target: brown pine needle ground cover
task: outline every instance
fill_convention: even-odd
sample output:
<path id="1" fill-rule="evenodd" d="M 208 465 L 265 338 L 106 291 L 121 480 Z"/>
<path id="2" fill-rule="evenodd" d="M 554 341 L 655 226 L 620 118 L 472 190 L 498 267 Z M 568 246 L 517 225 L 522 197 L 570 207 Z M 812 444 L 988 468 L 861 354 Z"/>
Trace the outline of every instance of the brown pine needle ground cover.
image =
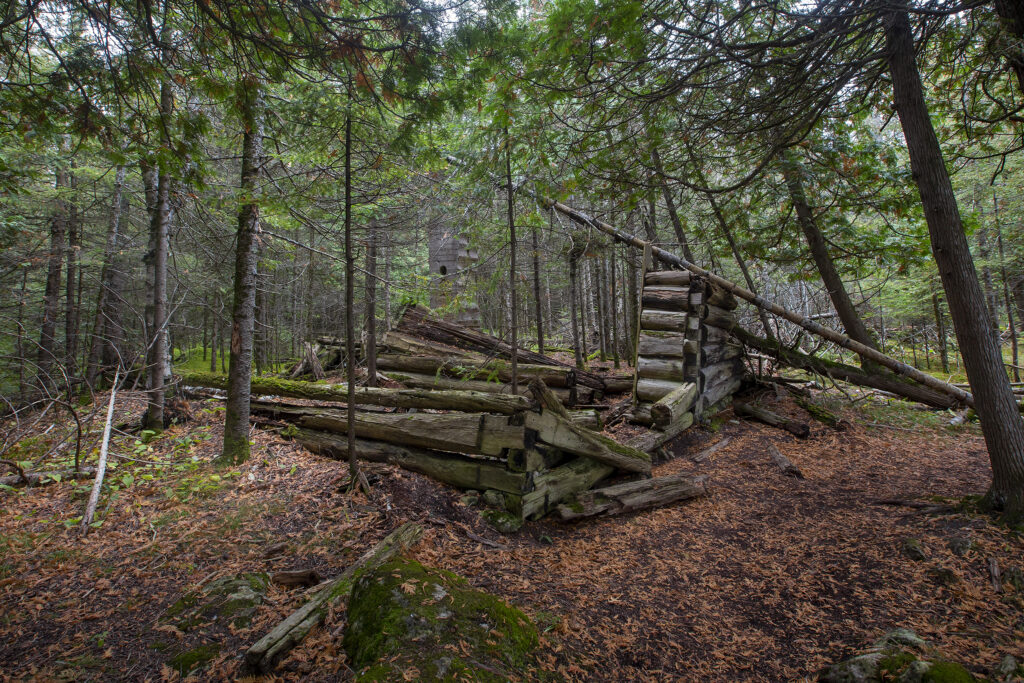
<path id="1" fill-rule="evenodd" d="M 711 497 L 628 516 L 565 525 L 547 521 L 529 524 L 515 537 L 502 537 L 486 527 L 453 489 L 390 467 L 373 467 L 375 498 L 353 497 L 337 490 L 347 468 L 304 451 L 271 432 L 254 431 L 254 456 L 235 469 L 214 468 L 222 413 L 211 403 L 194 404 L 197 420 L 173 428 L 147 445 L 121 435 L 113 451 L 137 462 L 120 461 L 99 509 L 102 525 L 83 540 L 72 523 L 84 506 L 89 482 L 65 483 L 0 496 L 0 676 L 5 680 L 173 680 L 180 676 L 167 662 L 172 654 L 211 637 L 220 645 L 196 680 L 236 679 L 243 649 L 303 601 L 303 588 L 272 587 L 250 626 L 239 628 L 210 623 L 184 635 L 158 620 L 184 590 L 236 573 L 311 568 L 329 578 L 405 519 L 422 519 L 428 531 L 413 553 L 420 560 L 464 574 L 472 583 L 522 607 L 547 631 L 541 657 L 550 671 L 573 680 L 801 680 L 897 626 L 913 629 L 982 675 L 1006 654 L 1024 655 L 1024 598 L 1012 584 L 995 594 L 987 573 L 987 558 L 996 558 L 1004 573 L 1024 566 L 1024 541 L 1017 535 L 974 514 L 876 503 L 894 500 L 929 503 L 937 496 L 949 504 L 984 489 L 988 474 L 983 444 L 974 427 L 953 431 L 943 426 L 950 416 L 895 407 L 846 409 L 843 416 L 857 424 L 843 433 L 812 423 L 812 437 L 804 442 L 767 426 L 724 418 L 718 433 L 693 428 L 672 446 L 677 457 L 656 468 L 655 474 L 689 471 L 711 476 Z M 280 680 L 344 680 L 351 677 L 340 642 L 345 615 L 339 612 L 280 665 Z M 804 472 L 804 480 L 782 476 L 767 454 L 771 442 Z M 727 436 L 730 442 L 699 466 L 688 457 Z M 907 538 L 920 541 L 926 559 L 914 562 L 901 551 Z M 807 420 L 801 410 L 786 400 L 768 407 Z M 949 541 L 968 537 L 972 545 L 961 558 Z M 139 410 L 138 399 L 127 397 L 121 412 Z"/>

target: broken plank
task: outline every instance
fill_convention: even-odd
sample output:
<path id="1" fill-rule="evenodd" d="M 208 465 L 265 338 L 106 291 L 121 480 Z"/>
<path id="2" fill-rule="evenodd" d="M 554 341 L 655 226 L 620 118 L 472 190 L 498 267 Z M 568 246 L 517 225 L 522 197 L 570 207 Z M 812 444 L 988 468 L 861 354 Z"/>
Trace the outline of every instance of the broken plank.
<path id="1" fill-rule="evenodd" d="M 693 477 L 686 474 L 677 474 L 631 482 L 627 482 L 603 488 L 585 491 L 575 494 L 575 499 L 557 506 L 558 517 L 564 521 L 600 515 L 616 515 L 664 505 L 707 495 L 708 491 L 705 476 Z"/>

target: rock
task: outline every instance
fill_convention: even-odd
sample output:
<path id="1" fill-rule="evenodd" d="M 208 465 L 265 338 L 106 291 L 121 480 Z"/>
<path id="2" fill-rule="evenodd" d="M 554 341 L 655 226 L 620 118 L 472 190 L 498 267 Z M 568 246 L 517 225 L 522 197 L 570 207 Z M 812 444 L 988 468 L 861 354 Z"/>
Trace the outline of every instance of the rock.
<path id="1" fill-rule="evenodd" d="M 924 561 L 927 557 L 922 544 L 918 539 L 910 538 L 906 538 L 903 543 L 902 550 L 904 555 L 913 561 Z"/>
<path id="2" fill-rule="evenodd" d="M 961 535 L 952 537 L 949 541 L 948 546 L 952 553 L 959 557 L 964 557 L 974 546 L 974 542 L 969 536 Z"/>
<path id="3" fill-rule="evenodd" d="M 464 579 L 449 572 L 429 568 L 409 560 L 393 560 L 359 578 L 354 585 L 348 607 L 348 619 L 343 644 L 357 675 L 356 681 L 444 680 L 503 681 L 518 677 L 518 673 L 538 667 L 533 656 L 539 642 L 538 630 L 525 615 L 496 597 L 472 588 Z"/>
<path id="4" fill-rule="evenodd" d="M 858 656 L 831 665 L 824 673 L 820 675 L 818 680 L 824 683 L 869 683 L 880 680 L 878 675 L 879 663 L 885 655 L 877 652 Z"/>
<path id="5" fill-rule="evenodd" d="M 926 572 L 931 579 L 941 585 L 949 586 L 954 585 L 960 581 L 959 576 L 953 571 L 947 568 L 930 568 Z"/>
<path id="6" fill-rule="evenodd" d="M 1013 655 L 1007 654 L 994 669 L 992 673 L 994 679 L 1000 681 L 1004 681 L 1013 680 L 1014 676 L 1024 677 L 1024 671 L 1022 671 Z"/>
<path id="7" fill-rule="evenodd" d="M 874 649 L 885 650 L 892 650 L 907 647 L 922 652 L 927 649 L 928 643 L 914 632 L 908 629 L 898 628 L 888 632 L 874 644 Z"/>
<path id="8" fill-rule="evenodd" d="M 471 507 L 476 506 L 480 499 L 478 495 L 474 492 L 470 492 L 461 496 L 460 500 L 461 504 L 467 507 Z"/>
<path id="9" fill-rule="evenodd" d="M 160 620 L 186 633 L 199 625 L 213 622 L 228 623 L 237 628 L 247 626 L 265 597 L 269 580 L 268 575 L 264 573 L 247 573 L 239 575 L 222 577 L 208 584 L 199 590 L 187 593 L 167 609 Z"/>
<path id="10" fill-rule="evenodd" d="M 926 674 L 931 670 L 932 664 L 926 661 L 916 660 L 910 663 L 910 664 L 899 678 L 899 683 L 922 683 Z"/>
<path id="11" fill-rule="evenodd" d="M 505 501 L 503 493 L 497 490 L 489 489 L 484 492 L 482 497 L 485 504 L 492 507 L 500 508 L 504 508 L 505 504 Z"/>
<path id="12" fill-rule="evenodd" d="M 520 529 L 523 524 L 523 520 L 517 516 L 505 511 L 493 510 L 486 510 L 481 513 L 481 517 L 493 528 L 501 533 L 506 535 L 514 533 Z"/>
<path id="13" fill-rule="evenodd" d="M 867 652 L 832 665 L 819 676 L 819 680 L 829 683 L 887 683 L 895 681 L 899 683 L 968 683 L 978 680 L 960 665 L 943 659 L 940 654 L 923 639 L 907 629 L 897 629 L 887 633 Z"/>

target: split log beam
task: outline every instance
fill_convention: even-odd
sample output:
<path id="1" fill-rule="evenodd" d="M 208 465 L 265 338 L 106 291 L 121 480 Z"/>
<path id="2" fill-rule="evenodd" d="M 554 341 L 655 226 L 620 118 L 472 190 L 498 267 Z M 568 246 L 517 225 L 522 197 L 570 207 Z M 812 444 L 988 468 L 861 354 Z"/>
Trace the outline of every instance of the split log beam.
<path id="1" fill-rule="evenodd" d="M 600 515 L 617 515 L 704 496 L 708 493 L 706 477 L 692 477 L 685 474 L 678 474 L 631 482 L 627 482 L 603 488 L 586 491 L 576 494 L 574 501 L 559 505 L 557 509 L 559 518 L 564 521 Z"/>
<path id="2" fill-rule="evenodd" d="M 662 431 L 652 430 L 646 431 L 631 439 L 628 443 L 632 447 L 652 455 L 658 451 L 666 444 L 694 424 L 694 413 L 685 414 Z"/>
<path id="3" fill-rule="evenodd" d="M 349 595 L 354 581 L 365 572 L 376 568 L 410 547 L 418 541 L 423 531 L 419 525 L 410 522 L 399 527 L 365 553 L 339 576 L 323 585 L 311 599 L 281 622 L 248 649 L 244 657 L 246 665 L 252 670 L 269 673 L 284 655 L 301 642 L 312 629 L 324 620 L 331 605 Z"/>
<path id="4" fill-rule="evenodd" d="M 482 363 L 489 359 L 485 355 L 466 351 L 455 347 L 436 343 L 398 332 L 394 330 L 389 330 L 378 345 L 377 350 L 379 354 L 400 354 L 418 356 L 429 356 L 448 359 L 458 358 L 471 362 Z"/>
<path id="5" fill-rule="evenodd" d="M 512 394 L 500 394 L 463 390 L 436 391 L 430 390 L 357 387 L 355 391 L 355 403 L 360 404 L 405 408 L 430 409 L 511 414 L 530 408 L 531 402 L 525 397 Z M 339 402 L 344 403 L 347 399 L 347 384 L 320 384 L 265 377 L 253 377 L 251 381 L 251 394 L 256 395 L 275 395 L 293 398 Z M 226 390 L 227 386 L 227 376 L 210 373 L 187 372 L 179 374 L 183 384 Z"/>
<path id="6" fill-rule="evenodd" d="M 737 416 L 750 417 L 774 427 L 782 429 L 800 438 L 807 438 L 811 432 L 808 424 L 787 418 L 764 408 L 741 401 L 735 400 L 732 405 Z"/>
<path id="7" fill-rule="evenodd" d="M 707 366 L 740 357 L 742 353 L 742 345 L 731 343 L 725 343 L 723 344 L 705 344 L 700 348 L 701 356 L 701 366 Z"/>
<path id="8" fill-rule="evenodd" d="M 772 460 L 781 471 L 783 475 L 803 479 L 804 476 L 801 470 L 789 460 L 786 456 L 782 454 L 774 444 L 768 444 L 769 454 Z"/>
<path id="9" fill-rule="evenodd" d="M 469 391 L 479 394 L 515 395 L 526 396 L 529 392 L 527 387 L 521 384 L 512 392 L 512 386 L 501 382 L 452 378 L 433 374 L 386 371 L 382 373 L 388 378 L 412 388 L 441 391 Z M 593 398 L 593 390 L 587 387 L 574 386 L 569 388 L 557 387 L 551 389 L 561 402 L 570 406 L 580 402 L 589 403 Z"/>
<path id="10" fill-rule="evenodd" d="M 646 453 L 622 444 L 597 432 L 591 431 L 573 424 L 568 413 L 546 386 L 540 380 L 533 380 L 530 384 L 530 390 L 542 409 L 541 414 L 530 411 L 525 413 L 525 427 L 536 430 L 540 440 L 558 448 L 614 467 L 623 471 L 649 474 L 651 470 L 651 459 Z"/>
<path id="11" fill-rule="evenodd" d="M 559 503 L 577 493 L 590 488 L 613 473 L 616 468 L 585 458 L 578 458 L 562 466 L 536 475 L 534 480 L 535 490 L 520 496 L 512 495 L 505 495 L 506 506 L 509 511 L 526 519 L 536 519 L 553 510 Z"/>
<path id="12" fill-rule="evenodd" d="M 701 463 L 710 459 L 713 454 L 731 442 L 731 437 L 725 437 L 711 446 L 703 450 L 691 458 L 694 463 Z"/>
<path id="13" fill-rule="evenodd" d="M 392 464 L 407 470 L 419 473 L 459 488 L 483 490 L 492 489 L 519 495 L 533 490 L 532 474 L 527 472 L 510 472 L 503 461 L 477 458 L 358 438 L 356 445 L 356 453 L 359 458 L 370 461 Z M 311 451 L 339 460 L 346 461 L 348 457 L 347 437 L 319 430 L 299 428 L 294 439 Z"/>
<path id="14" fill-rule="evenodd" d="M 697 398 L 697 389 L 696 384 L 690 382 L 682 384 L 651 406 L 650 413 L 654 424 L 658 427 L 664 429 L 680 419 L 684 414 L 691 411 Z"/>

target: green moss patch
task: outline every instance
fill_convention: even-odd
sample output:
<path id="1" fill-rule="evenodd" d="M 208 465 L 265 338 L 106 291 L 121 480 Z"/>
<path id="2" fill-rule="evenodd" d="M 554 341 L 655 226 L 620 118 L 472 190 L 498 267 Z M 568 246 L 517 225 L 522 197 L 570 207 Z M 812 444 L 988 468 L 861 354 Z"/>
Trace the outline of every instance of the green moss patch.
<path id="1" fill-rule="evenodd" d="M 180 653 L 167 661 L 168 665 L 183 677 L 194 669 L 204 666 L 215 658 L 220 653 L 220 645 L 213 643 L 208 643 Z"/>
<path id="2" fill-rule="evenodd" d="M 248 626 L 254 614 L 264 599 L 270 578 L 263 573 L 224 577 L 212 582 L 199 590 L 186 593 L 167 609 L 161 619 L 163 623 L 171 625 L 186 633 L 208 623 L 230 623 L 237 628 Z"/>
<path id="3" fill-rule="evenodd" d="M 537 628 L 522 612 L 491 595 L 472 588 L 464 579 L 446 571 L 431 569 L 412 561 L 394 560 L 359 578 L 354 586 L 348 609 L 348 623 L 343 645 L 361 681 L 400 681 L 409 673 L 422 680 L 452 681 L 456 680 L 503 681 L 518 677 L 516 673 L 535 668 L 534 652 L 539 642 Z"/>
<path id="4" fill-rule="evenodd" d="M 937 650 L 911 631 L 904 629 L 897 629 L 886 634 L 865 653 L 833 664 L 821 673 L 818 680 L 827 683 L 884 683 L 894 681 L 901 683 L 972 683 L 978 680 L 961 665 L 944 659 Z"/>

